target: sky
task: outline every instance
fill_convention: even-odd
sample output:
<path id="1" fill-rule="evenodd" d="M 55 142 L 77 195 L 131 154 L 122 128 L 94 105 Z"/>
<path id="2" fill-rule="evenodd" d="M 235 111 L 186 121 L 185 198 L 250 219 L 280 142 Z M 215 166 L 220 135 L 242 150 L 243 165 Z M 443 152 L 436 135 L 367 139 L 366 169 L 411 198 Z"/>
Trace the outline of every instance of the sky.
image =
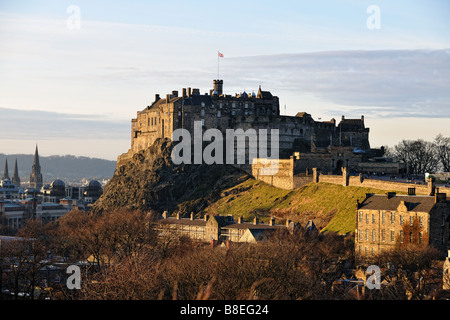
<path id="1" fill-rule="evenodd" d="M 199 88 L 202 93 L 208 92 L 217 76 L 218 50 L 225 55 L 220 60 L 220 78 L 224 80 L 224 91 L 229 94 L 257 91 L 259 85 L 280 98 L 281 114 L 292 115 L 305 110 L 316 120 L 365 117 L 365 125 L 370 128 L 371 147 L 393 146 L 403 139 L 418 139 L 433 140 L 437 134 L 450 135 L 450 1 L 400 1 L 282 1 L 128 1 L 0 0 L 0 154 L 33 153 L 37 143 L 41 155 L 60 155 L 69 154 L 114 160 L 130 148 L 130 122 L 136 113 L 152 103 L 156 94 L 162 95 L 186 87 Z"/>

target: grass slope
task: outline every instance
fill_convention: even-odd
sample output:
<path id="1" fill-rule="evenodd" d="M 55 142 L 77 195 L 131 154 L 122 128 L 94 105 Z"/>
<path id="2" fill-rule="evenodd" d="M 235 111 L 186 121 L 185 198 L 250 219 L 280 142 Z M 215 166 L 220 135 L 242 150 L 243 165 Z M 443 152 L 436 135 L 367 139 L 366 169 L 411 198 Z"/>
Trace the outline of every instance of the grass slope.
<path id="1" fill-rule="evenodd" d="M 202 213 L 219 214 L 225 215 L 231 214 L 235 217 L 241 216 L 248 221 L 257 216 L 262 221 L 267 221 L 270 216 L 274 216 L 279 219 L 289 219 L 303 225 L 309 220 L 313 220 L 317 227 L 324 232 L 331 231 L 341 234 L 353 233 L 355 228 L 356 200 L 363 201 L 366 193 L 374 193 L 383 194 L 387 191 L 378 189 L 355 187 L 346 187 L 326 183 L 310 184 L 294 190 L 285 190 L 276 188 L 259 181 L 249 179 L 244 182 L 222 192 L 221 199 L 209 205 Z"/>

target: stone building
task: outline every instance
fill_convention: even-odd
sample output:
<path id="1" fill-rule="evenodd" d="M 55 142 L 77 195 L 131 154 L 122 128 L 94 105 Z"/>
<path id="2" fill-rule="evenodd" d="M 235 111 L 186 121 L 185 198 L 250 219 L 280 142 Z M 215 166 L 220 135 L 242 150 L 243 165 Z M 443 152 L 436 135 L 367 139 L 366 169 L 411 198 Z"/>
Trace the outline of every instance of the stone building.
<path id="1" fill-rule="evenodd" d="M 279 98 L 268 91 L 263 91 L 260 86 L 257 93 L 250 93 L 244 92 L 233 95 L 225 94 L 223 88 L 223 80 L 213 80 L 213 88 L 207 93 L 201 94 L 199 89 L 183 88 L 181 94 L 176 90 L 162 98 L 157 93 L 155 99 L 150 105 L 137 113 L 137 117 L 131 120 L 131 147 L 128 152 L 118 156 L 118 167 L 136 153 L 149 147 L 159 138 L 171 138 L 175 129 L 186 129 L 193 135 L 195 123 L 200 123 L 203 131 L 212 128 L 220 130 L 224 136 L 227 129 L 237 130 L 241 129 L 245 132 L 250 129 L 254 129 L 259 135 L 261 129 L 267 130 L 270 138 L 270 130 L 275 129 L 279 131 L 279 158 L 287 159 L 295 152 L 301 153 L 301 160 L 305 154 L 317 153 L 317 157 L 313 161 L 324 156 L 327 170 L 339 170 L 341 166 L 349 165 L 361 161 L 362 155 L 370 152 L 369 136 L 369 129 L 364 127 L 364 117 L 357 119 L 347 119 L 343 116 L 339 124 L 333 118 L 329 121 L 315 121 L 310 114 L 301 111 L 294 116 L 280 116 Z M 251 164 L 253 159 L 247 158 L 247 164 Z M 269 156 L 257 154 L 256 158 Z M 326 149 L 330 147 L 338 149 Z"/>
<path id="2" fill-rule="evenodd" d="M 450 245 L 449 230 L 450 202 L 444 193 L 437 192 L 430 196 L 415 195 L 414 188 L 410 188 L 410 195 L 399 195 L 394 192 L 389 192 L 384 195 L 367 194 L 365 200 L 357 205 L 355 239 L 355 253 L 361 257 L 368 257 L 379 254 L 396 246 L 410 243 L 428 245 L 436 248 L 445 254 Z"/>
<path id="3" fill-rule="evenodd" d="M 236 242 L 254 243 L 262 240 L 268 237 L 275 232 L 279 230 L 283 230 L 292 231 L 296 228 L 296 224 L 288 220 L 283 225 L 275 224 L 275 220 L 271 219 L 269 224 L 265 224 L 259 223 L 257 217 L 251 222 L 244 222 L 240 216 L 236 222 L 232 216 L 205 215 L 203 219 L 195 219 L 192 213 L 190 218 L 182 218 L 178 215 L 175 217 L 167 217 L 164 213 L 162 219 L 156 220 L 156 229 L 160 238 L 185 237 L 198 241 L 205 242 L 215 241 L 215 243 Z"/>

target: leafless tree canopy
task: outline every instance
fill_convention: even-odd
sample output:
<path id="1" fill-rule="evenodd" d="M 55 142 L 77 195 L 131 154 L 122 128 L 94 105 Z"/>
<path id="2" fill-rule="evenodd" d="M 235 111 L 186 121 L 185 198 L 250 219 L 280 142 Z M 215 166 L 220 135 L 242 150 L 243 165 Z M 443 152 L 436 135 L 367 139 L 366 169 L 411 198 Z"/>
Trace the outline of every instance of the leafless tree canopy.
<path id="1" fill-rule="evenodd" d="M 325 234 L 309 233 L 299 230 L 293 233 L 281 232 L 258 244 L 245 244 L 233 243 L 227 246 L 212 247 L 208 244 L 193 241 L 186 238 L 172 238 L 160 231 L 158 236 L 154 230 L 154 214 L 133 210 L 118 209 L 98 215 L 91 215 L 78 211 L 71 212 L 54 223 L 43 225 L 31 219 L 20 232 L 21 240 L 8 243 L 0 251 L 2 298 L 32 298 L 37 291 L 44 292 L 52 299 L 143 300 L 174 299 L 178 300 L 213 299 L 223 300 L 252 299 L 281 299 L 286 300 L 309 299 L 354 299 L 356 296 L 335 289 L 334 285 L 354 261 L 354 245 L 352 236 L 341 236 L 331 233 Z M 418 248 L 400 247 L 396 250 L 376 257 L 375 262 L 387 270 L 389 265 L 396 265 L 395 273 L 384 272 L 387 279 L 397 279 L 392 286 L 386 287 L 371 297 L 389 299 L 424 298 L 433 291 L 437 282 L 442 281 L 442 276 L 435 272 L 433 265 L 435 255 L 431 249 L 410 243 Z M 55 256 L 63 257 L 66 265 L 75 264 L 81 261 L 89 261 L 82 273 L 82 286 L 80 290 L 69 290 L 65 285 L 64 279 L 58 284 L 45 281 L 45 275 L 41 272 L 45 267 L 55 263 Z"/>

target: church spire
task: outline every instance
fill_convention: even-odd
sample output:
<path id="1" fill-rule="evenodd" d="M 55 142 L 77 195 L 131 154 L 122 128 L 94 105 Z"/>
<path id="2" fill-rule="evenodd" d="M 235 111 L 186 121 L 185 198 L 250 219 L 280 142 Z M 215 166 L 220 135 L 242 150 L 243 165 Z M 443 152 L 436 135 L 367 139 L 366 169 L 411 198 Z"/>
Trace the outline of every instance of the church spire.
<path id="1" fill-rule="evenodd" d="M 33 188 L 38 189 L 42 188 L 43 184 L 43 178 L 41 172 L 41 168 L 39 160 L 38 148 L 36 144 L 34 159 L 34 160 L 30 177 L 30 187 Z"/>
<path id="2" fill-rule="evenodd" d="M 36 146 L 34 158 L 33 167 L 38 166 L 40 167 L 39 159 L 38 148 L 37 143 Z"/>
<path id="3" fill-rule="evenodd" d="M 12 179 L 12 183 L 15 185 L 20 188 L 20 178 L 18 172 L 17 158 L 15 159 L 14 174 Z"/>
<path id="4" fill-rule="evenodd" d="M 6 157 L 5 162 L 4 173 L 2 178 L 3 180 L 10 179 L 9 175 L 8 164 L 7 158 Z"/>

